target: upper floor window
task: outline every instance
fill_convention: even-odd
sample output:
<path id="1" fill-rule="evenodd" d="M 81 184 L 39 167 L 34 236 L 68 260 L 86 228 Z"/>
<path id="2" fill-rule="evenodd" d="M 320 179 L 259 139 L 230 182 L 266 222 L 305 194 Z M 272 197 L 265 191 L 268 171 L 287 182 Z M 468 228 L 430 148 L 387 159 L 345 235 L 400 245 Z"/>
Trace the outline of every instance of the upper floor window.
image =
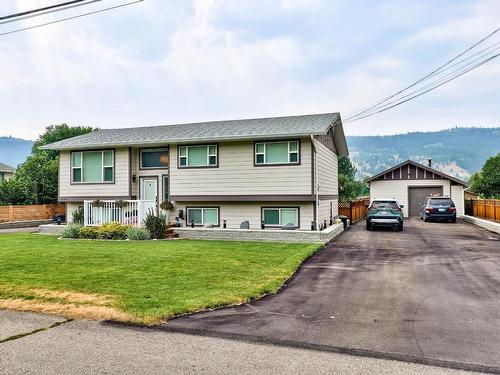
<path id="1" fill-rule="evenodd" d="M 211 144 L 209 145 L 193 145 L 179 146 L 178 150 L 179 168 L 200 167 L 218 167 L 218 146 L 215 144 Z"/>
<path id="2" fill-rule="evenodd" d="M 71 157 L 71 175 L 73 183 L 108 183 L 114 181 L 114 150 L 105 150 L 103 151 L 92 151 L 72 152 Z"/>
<path id="3" fill-rule="evenodd" d="M 168 167 L 169 161 L 168 148 L 157 148 L 153 149 L 140 149 L 140 169 L 164 169 Z"/>
<path id="4" fill-rule="evenodd" d="M 274 142 L 259 142 L 255 143 L 255 165 L 263 165 L 296 164 L 300 164 L 299 145 L 299 141 L 276 141 Z"/>

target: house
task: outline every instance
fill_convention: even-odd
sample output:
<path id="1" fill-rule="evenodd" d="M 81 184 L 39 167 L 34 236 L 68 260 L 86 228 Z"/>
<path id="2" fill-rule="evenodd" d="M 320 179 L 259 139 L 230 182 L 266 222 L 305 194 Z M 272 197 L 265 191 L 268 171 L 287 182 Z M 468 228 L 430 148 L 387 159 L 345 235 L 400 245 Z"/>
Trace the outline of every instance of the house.
<path id="1" fill-rule="evenodd" d="M 464 198 L 466 201 L 469 200 L 480 199 L 480 194 L 474 192 L 468 189 L 465 189 L 464 192 Z"/>
<path id="2" fill-rule="evenodd" d="M 78 206 L 84 206 L 85 225 L 97 225 L 103 222 L 118 220 L 126 224 L 140 224 L 146 212 L 151 209 L 165 212 L 171 222 L 177 220 L 186 225 L 240 228 L 241 222 L 248 221 L 252 229 L 277 228 L 290 224 L 302 230 L 316 229 L 337 215 L 338 192 L 337 157 L 349 154 L 339 113 L 210 122 L 120 129 L 104 129 L 47 145 L 42 148 L 60 150 L 59 187 L 59 200 L 67 203 L 67 218 L 71 222 L 71 214 Z"/>
<path id="3" fill-rule="evenodd" d="M 458 216 L 464 215 L 464 188 L 467 187 L 467 183 L 437 170 L 431 167 L 431 162 L 430 158 L 427 166 L 409 160 L 381 172 L 365 180 L 369 185 L 370 197 L 370 201 L 376 198 L 391 198 L 395 199 L 404 206 L 403 211 L 405 217 L 412 217 L 419 216 L 420 207 L 426 197 L 433 195 L 439 195 L 448 196 L 452 198 L 456 206 Z"/>
<path id="4" fill-rule="evenodd" d="M 8 180 L 13 177 L 16 169 L 8 165 L 1 163 L 0 164 L 0 181 L 4 180 Z"/>

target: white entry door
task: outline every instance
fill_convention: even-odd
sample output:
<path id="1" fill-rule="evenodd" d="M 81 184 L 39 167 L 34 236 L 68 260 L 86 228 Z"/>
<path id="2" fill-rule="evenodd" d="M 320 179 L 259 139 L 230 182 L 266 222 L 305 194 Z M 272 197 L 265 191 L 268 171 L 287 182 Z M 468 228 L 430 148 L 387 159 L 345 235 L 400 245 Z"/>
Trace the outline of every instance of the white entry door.
<path id="1" fill-rule="evenodd" d="M 144 200 L 148 200 L 157 202 L 158 195 L 158 190 L 157 186 L 158 182 L 156 178 L 144 178 L 140 180 L 142 181 L 141 188 L 141 199 Z"/>

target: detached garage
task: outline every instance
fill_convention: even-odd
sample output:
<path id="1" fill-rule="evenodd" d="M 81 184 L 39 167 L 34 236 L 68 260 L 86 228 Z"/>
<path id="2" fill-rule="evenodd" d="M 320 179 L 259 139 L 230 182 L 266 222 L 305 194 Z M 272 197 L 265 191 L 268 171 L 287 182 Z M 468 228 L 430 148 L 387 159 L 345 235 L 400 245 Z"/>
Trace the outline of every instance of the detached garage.
<path id="1" fill-rule="evenodd" d="M 431 168 L 431 161 L 428 167 L 410 160 L 409 160 L 379 173 L 365 180 L 369 184 L 370 196 L 370 200 L 376 199 L 391 198 L 396 199 L 400 204 L 404 205 L 403 211 L 405 217 L 419 216 L 419 209 L 425 198 L 432 195 L 441 195 L 451 197 L 455 204 L 457 211 L 457 216 L 464 215 L 464 188 L 467 187 L 467 183 L 456 178 Z"/>

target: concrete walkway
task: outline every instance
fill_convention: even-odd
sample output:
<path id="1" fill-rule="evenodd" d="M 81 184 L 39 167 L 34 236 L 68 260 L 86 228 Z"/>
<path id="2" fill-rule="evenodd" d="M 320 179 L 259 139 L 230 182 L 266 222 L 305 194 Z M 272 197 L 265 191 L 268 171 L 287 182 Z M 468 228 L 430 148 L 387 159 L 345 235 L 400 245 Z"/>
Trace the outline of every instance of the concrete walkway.
<path id="1" fill-rule="evenodd" d="M 0 373 L 5 374 L 214 374 L 371 374 L 431 375 L 466 374 L 467 372 L 388 360 L 370 358 L 310 350 L 268 345 L 211 337 L 196 336 L 151 329 L 121 326 L 85 320 L 71 321 L 55 317 L 29 313 L 20 313 L 0 310 Z"/>

